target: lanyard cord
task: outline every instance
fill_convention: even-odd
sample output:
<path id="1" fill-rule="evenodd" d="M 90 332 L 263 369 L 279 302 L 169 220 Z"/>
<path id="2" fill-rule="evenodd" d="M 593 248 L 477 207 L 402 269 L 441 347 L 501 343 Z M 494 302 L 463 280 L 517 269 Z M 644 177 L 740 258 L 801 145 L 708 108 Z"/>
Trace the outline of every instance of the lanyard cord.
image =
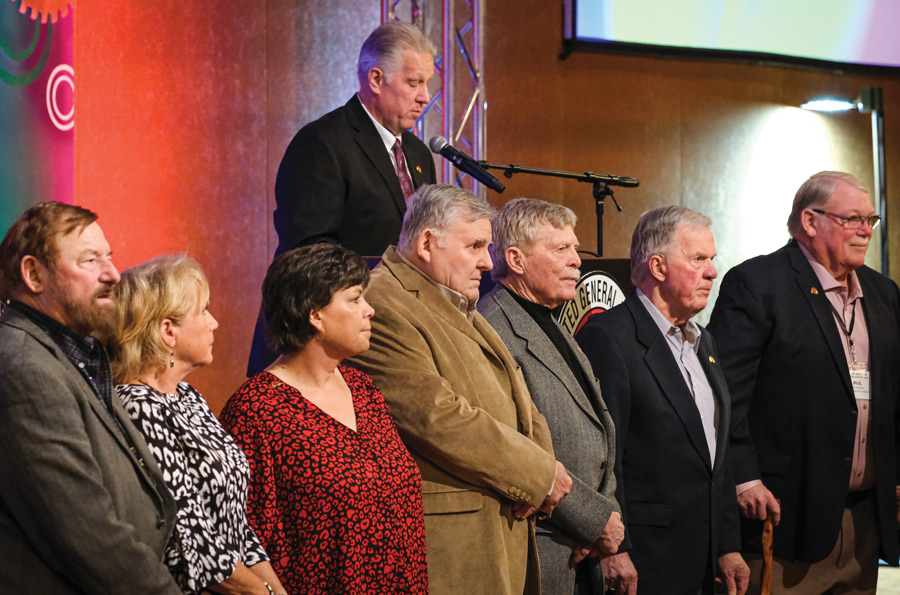
<path id="1" fill-rule="evenodd" d="M 855 325 L 856 307 L 859 298 L 853 300 L 852 312 L 849 330 L 844 321 L 842 316 L 834 306 L 832 302 L 828 299 L 828 303 L 841 329 L 848 341 L 851 359 L 851 363 L 857 363 L 856 361 L 854 345 L 852 334 Z"/>

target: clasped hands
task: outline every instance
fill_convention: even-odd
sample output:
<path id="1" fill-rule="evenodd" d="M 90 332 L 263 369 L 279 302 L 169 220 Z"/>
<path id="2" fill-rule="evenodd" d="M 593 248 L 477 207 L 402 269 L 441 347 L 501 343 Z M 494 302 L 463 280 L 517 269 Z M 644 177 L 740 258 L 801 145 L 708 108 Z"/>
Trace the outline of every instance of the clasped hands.
<path id="1" fill-rule="evenodd" d="M 593 544 L 574 547 L 569 563 L 571 567 L 574 567 L 583 560 L 588 557 L 598 557 L 605 558 L 616 553 L 624 538 L 624 526 L 620 512 L 612 512 L 603 531 L 600 536 Z"/>

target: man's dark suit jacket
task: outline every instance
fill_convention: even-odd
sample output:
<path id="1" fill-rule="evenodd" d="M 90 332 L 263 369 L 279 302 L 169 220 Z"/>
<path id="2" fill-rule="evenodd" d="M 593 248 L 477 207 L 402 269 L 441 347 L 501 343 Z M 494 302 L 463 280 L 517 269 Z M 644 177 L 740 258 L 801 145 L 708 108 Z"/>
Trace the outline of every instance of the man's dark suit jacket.
<path id="1" fill-rule="evenodd" d="M 575 337 L 591 362 L 617 430 L 615 473 L 617 482 L 616 496 L 622 508 L 627 533 L 619 552 L 628 552 L 637 570 L 639 593 L 653 595 L 695 595 L 702 590 L 711 593 L 718 558 L 722 553 L 739 550 L 739 526 L 734 484 L 726 459 L 727 434 L 730 420 L 730 399 L 713 340 L 708 332 L 702 331 L 698 356 L 717 400 L 719 417 L 715 465 L 711 460 L 698 408 L 663 334 L 636 294 L 630 295 L 623 304 L 590 319 Z"/>
<path id="2" fill-rule="evenodd" d="M 273 220 L 280 241 L 276 255 L 296 247 L 324 241 L 339 243 L 364 256 L 380 256 L 388 246 L 397 242 L 406 206 L 399 179 L 377 130 L 355 94 L 346 104 L 303 127 L 289 144 L 278 171 L 275 185 L 276 209 Z M 434 183 L 436 178 L 432 155 L 424 143 L 411 133 L 403 132 L 401 140 L 413 184 L 417 188 L 424 184 Z"/>
<path id="3" fill-rule="evenodd" d="M 753 258 L 732 269 L 725 275 L 709 327 L 721 348 L 722 363 L 733 399 L 733 433 L 731 451 L 736 484 L 759 478 L 781 501 L 782 518 L 774 533 L 775 555 L 808 563 L 824 559 L 836 545 L 848 490 L 856 423 L 857 407 L 839 334 L 830 305 L 814 271 L 794 240 L 772 254 Z M 883 559 L 896 565 L 898 557 L 896 503 L 898 430 L 896 401 L 900 392 L 900 290 L 891 280 L 863 265 L 856 272 L 863 292 L 862 307 L 869 333 L 871 374 L 871 423 L 869 434 L 874 446 L 880 540 Z M 744 520 L 742 528 L 745 550 L 760 552 L 761 522 Z"/>
<path id="4" fill-rule="evenodd" d="M 182 594 L 163 562 L 163 554 L 175 523 L 175 505 L 151 452 L 114 394 L 111 409 L 128 438 L 124 438 L 84 378 L 49 336 L 27 316 L 9 307 L 0 317 L 0 593 L 69 595 L 95 593 L 152 593 L 156 595 L 178 595 Z"/>
<path id="5" fill-rule="evenodd" d="M 288 147 L 278 170 L 275 187 L 276 207 L 274 222 L 279 241 L 275 256 L 297 247 L 322 242 L 338 243 L 364 256 L 378 256 L 398 240 L 406 205 L 396 171 L 375 126 L 356 94 L 345 105 L 304 126 L 295 136 Z M 401 142 L 414 187 L 435 183 L 436 175 L 432 154 L 424 143 L 411 133 L 403 132 Z M 261 371 L 276 358 L 265 345 L 263 320 L 260 312 L 251 350 L 248 377 Z"/>

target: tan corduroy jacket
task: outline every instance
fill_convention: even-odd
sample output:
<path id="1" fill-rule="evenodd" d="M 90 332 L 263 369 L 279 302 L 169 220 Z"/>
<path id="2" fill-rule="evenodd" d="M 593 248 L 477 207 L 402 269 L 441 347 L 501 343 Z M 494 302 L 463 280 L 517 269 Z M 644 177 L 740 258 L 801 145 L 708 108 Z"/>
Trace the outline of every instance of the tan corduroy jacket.
<path id="1" fill-rule="evenodd" d="M 534 406 L 523 379 L 504 344 L 479 313 L 471 323 L 426 277 L 402 261 L 394 247 L 389 247 L 374 273 L 365 297 L 375 309 L 370 349 L 356 357 L 352 363 L 370 375 L 381 389 L 400 434 L 418 464 L 422 474 L 429 582 L 431 594 L 537 594 L 540 590 L 539 569 L 534 542 L 534 521 L 516 521 L 511 509 L 516 500 L 525 500 L 538 508 L 550 491 L 555 475 L 555 463 L 547 422 Z"/>

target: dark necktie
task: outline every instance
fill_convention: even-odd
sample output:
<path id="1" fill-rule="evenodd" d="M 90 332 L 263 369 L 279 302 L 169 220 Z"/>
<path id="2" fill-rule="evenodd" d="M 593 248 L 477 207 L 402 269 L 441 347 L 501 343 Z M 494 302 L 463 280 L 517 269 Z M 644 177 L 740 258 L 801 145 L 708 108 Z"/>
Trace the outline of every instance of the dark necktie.
<path id="1" fill-rule="evenodd" d="M 407 170 L 405 157 L 402 149 L 400 140 L 397 139 L 392 148 L 393 153 L 395 157 L 397 173 L 405 200 L 408 200 L 410 196 L 414 193 L 414 187 Z"/>

